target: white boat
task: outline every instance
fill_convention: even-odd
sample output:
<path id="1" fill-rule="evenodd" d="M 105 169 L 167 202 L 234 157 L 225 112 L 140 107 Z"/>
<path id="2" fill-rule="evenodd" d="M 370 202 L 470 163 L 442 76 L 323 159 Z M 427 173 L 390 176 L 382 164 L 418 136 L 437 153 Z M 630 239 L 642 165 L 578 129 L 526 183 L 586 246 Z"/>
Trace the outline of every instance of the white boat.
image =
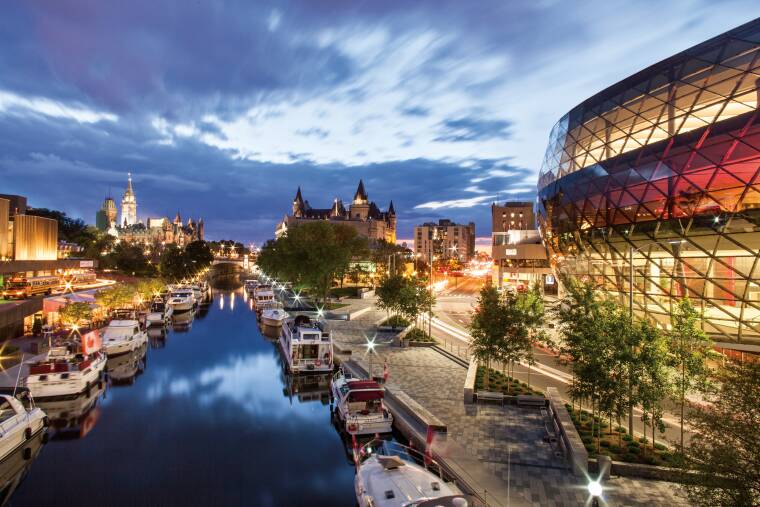
<path id="1" fill-rule="evenodd" d="M 362 435 L 387 433 L 392 431 L 393 416 L 385 407 L 383 403 L 385 389 L 373 380 L 365 380 L 354 378 L 340 370 L 334 376 L 332 381 L 331 392 L 336 405 L 336 414 L 344 426 L 346 431 L 351 434 Z"/>
<path id="2" fill-rule="evenodd" d="M 275 295 L 271 285 L 260 285 L 255 290 L 253 296 L 253 303 L 257 309 L 261 311 L 266 308 L 271 308 L 275 306 L 277 302 L 275 298 Z"/>
<path id="3" fill-rule="evenodd" d="M 29 370 L 25 383 L 35 398 L 74 395 L 88 390 L 99 381 L 106 364 L 106 355 L 98 350 L 88 355 L 77 354 L 73 355 L 64 347 L 54 347 L 49 350 L 46 359 L 28 364 Z"/>
<path id="4" fill-rule="evenodd" d="M 146 322 L 148 326 L 157 325 L 161 326 L 166 324 L 170 321 L 173 314 L 173 307 L 160 298 L 155 298 L 151 304 L 150 309 L 146 317 Z"/>
<path id="5" fill-rule="evenodd" d="M 333 368 L 333 347 L 331 333 L 325 330 L 323 325 L 319 322 L 311 320 L 308 316 L 300 315 L 294 318 L 287 318 L 282 325 L 279 342 L 285 359 L 288 371 L 293 373 L 312 372 L 330 372 Z"/>
<path id="6" fill-rule="evenodd" d="M 253 279 L 249 279 L 244 282 L 244 290 L 250 294 L 254 294 L 253 293 L 258 286 L 259 284 L 258 280 Z"/>
<path id="7" fill-rule="evenodd" d="M 199 284 L 192 284 L 187 287 L 187 288 L 191 290 L 193 294 L 196 304 L 200 304 L 204 298 L 203 296 L 203 292 Z"/>
<path id="8" fill-rule="evenodd" d="M 147 334 L 145 330 L 141 329 L 138 321 L 134 320 L 112 320 L 104 332 L 102 341 L 107 356 L 113 356 L 134 351 L 147 342 Z"/>
<path id="9" fill-rule="evenodd" d="M 363 447 L 359 455 L 360 462 L 355 478 L 355 490 L 358 507 L 475 507 L 474 499 L 462 494 L 451 484 L 444 481 L 440 473 L 440 468 L 435 462 L 416 451 L 394 442 L 381 442 L 373 441 Z"/>
<path id="10" fill-rule="evenodd" d="M 48 426 L 48 418 L 43 410 L 35 405 L 28 389 L 20 388 L 5 388 L 0 391 L 0 462 L 38 433 Z"/>
<path id="11" fill-rule="evenodd" d="M 261 320 L 262 324 L 272 327 L 280 327 L 283 323 L 289 316 L 287 312 L 281 308 L 275 308 L 267 308 L 262 310 L 261 315 Z"/>
<path id="12" fill-rule="evenodd" d="M 169 294 L 168 304 L 173 308 L 173 313 L 176 314 L 191 311 L 195 308 L 196 304 L 192 290 L 181 288 L 174 288 Z"/>

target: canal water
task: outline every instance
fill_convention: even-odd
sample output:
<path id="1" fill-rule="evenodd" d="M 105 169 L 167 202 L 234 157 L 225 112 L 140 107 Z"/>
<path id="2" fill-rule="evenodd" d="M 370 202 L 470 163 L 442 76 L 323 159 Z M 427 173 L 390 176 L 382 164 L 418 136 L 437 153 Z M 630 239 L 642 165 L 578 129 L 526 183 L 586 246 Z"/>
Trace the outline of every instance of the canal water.
<path id="1" fill-rule="evenodd" d="M 353 491 L 354 472 L 347 445 L 331 421 L 327 378 L 309 377 L 300 382 L 286 377 L 275 343 L 262 335 L 242 290 L 214 293 L 212 304 L 189 323 L 177 322 L 164 333 L 153 329 L 148 347 L 138 353 L 109 360 L 109 382 L 76 400 L 56 400 L 39 403 L 53 419 L 49 443 L 41 445 L 36 456 L 26 460 L 26 470 L 4 490 L 12 506 L 72 505 L 83 506 L 187 505 L 307 506 L 355 506 Z"/>

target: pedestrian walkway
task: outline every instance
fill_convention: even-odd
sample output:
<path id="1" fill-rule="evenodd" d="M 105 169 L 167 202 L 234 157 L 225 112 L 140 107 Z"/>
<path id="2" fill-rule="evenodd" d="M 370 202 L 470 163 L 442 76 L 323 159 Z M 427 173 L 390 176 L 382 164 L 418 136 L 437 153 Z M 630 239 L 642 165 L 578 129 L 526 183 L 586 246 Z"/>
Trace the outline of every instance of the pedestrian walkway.
<path id="1" fill-rule="evenodd" d="M 383 344 L 378 346 L 372 360 L 374 375 L 381 375 L 386 360 L 389 372 L 388 388 L 402 390 L 448 426 L 448 435 L 434 442 L 435 452 L 469 476 L 468 482 L 493 506 L 552 506 L 585 505 L 588 499 L 587 480 L 574 477 L 565 467 L 565 460 L 550 443 L 544 442 L 545 430 L 543 416 L 540 409 L 521 408 L 511 405 L 464 405 L 461 392 L 467 370 L 429 347 L 398 348 Z M 605 499 L 609 505 L 687 505 L 679 495 L 677 486 L 671 483 L 617 478 L 606 482 Z M 379 312 L 367 312 L 357 321 L 332 323 L 334 338 L 341 349 L 352 350 L 352 358 L 368 369 L 365 335 L 371 335 L 371 324 L 381 316 Z"/>

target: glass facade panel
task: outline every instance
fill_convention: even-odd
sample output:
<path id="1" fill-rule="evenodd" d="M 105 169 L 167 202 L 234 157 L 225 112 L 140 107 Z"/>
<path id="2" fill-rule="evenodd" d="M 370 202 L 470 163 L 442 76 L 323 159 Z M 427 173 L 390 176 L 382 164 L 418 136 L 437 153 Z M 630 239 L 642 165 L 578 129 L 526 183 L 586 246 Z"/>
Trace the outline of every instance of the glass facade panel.
<path id="1" fill-rule="evenodd" d="M 539 178 L 539 222 L 555 268 L 583 280 L 590 280 L 626 304 L 630 283 L 629 255 L 633 252 L 634 310 L 666 325 L 674 299 L 689 296 L 703 316 L 703 329 L 721 341 L 760 344 L 760 115 L 758 111 L 760 96 L 760 20 L 756 20 L 672 57 L 604 90 L 567 113 L 552 130 Z"/>

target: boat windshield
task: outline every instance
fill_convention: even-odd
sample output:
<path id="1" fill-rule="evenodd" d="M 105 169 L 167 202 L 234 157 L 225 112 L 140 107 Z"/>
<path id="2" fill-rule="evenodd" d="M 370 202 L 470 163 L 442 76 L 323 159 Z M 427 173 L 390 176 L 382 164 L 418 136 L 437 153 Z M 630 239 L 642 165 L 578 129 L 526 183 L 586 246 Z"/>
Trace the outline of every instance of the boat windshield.
<path id="1" fill-rule="evenodd" d="M 135 326 L 117 326 L 106 328 L 103 338 L 106 340 L 114 338 L 118 338 L 127 337 L 134 335 L 138 333 L 138 328 Z"/>
<path id="2" fill-rule="evenodd" d="M 0 423 L 5 421 L 16 415 L 15 411 L 7 399 L 3 398 L 0 402 Z"/>
<path id="3" fill-rule="evenodd" d="M 161 312 L 163 311 L 165 307 L 164 303 L 160 302 L 156 302 L 151 305 L 151 311 L 154 312 Z"/>

